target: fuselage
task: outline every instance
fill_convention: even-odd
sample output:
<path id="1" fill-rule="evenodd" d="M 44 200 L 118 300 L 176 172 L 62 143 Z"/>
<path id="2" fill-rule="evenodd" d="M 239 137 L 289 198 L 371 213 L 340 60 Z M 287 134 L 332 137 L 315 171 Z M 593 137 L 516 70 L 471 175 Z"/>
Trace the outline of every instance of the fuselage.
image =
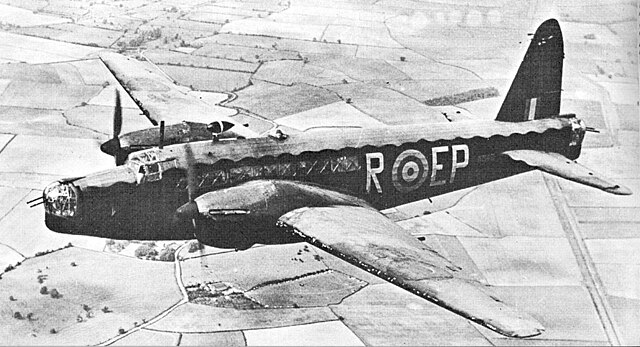
<path id="1" fill-rule="evenodd" d="M 306 182 L 362 199 L 375 208 L 382 209 L 423 199 L 513 175 L 530 169 L 525 165 L 517 165 L 500 154 L 515 149 L 532 149 L 560 153 L 573 160 L 578 157 L 584 132 L 583 123 L 571 116 L 516 123 L 487 121 L 444 123 L 377 128 L 323 130 L 292 135 L 285 139 L 266 137 L 232 140 L 202 141 L 149 149 L 131 154 L 125 165 L 79 178 L 54 183 L 44 190 L 46 225 L 53 231 L 121 239 L 193 239 L 193 229 L 175 217 L 176 209 L 187 202 L 187 151 L 191 152 L 196 178 L 196 195 L 240 185 L 253 180 L 281 180 Z"/>

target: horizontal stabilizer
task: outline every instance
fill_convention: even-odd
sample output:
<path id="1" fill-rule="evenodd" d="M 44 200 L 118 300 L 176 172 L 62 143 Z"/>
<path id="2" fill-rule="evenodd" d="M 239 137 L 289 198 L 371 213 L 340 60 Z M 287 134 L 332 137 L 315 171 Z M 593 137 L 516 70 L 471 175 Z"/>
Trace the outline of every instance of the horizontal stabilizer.
<path id="1" fill-rule="evenodd" d="M 566 179 L 600 189 L 609 193 L 620 195 L 632 195 L 631 190 L 621 185 L 617 184 L 587 168 L 557 153 L 532 150 L 513 150 L 502 153 L 515 161 L 522 162 L 531 167 Z"/>

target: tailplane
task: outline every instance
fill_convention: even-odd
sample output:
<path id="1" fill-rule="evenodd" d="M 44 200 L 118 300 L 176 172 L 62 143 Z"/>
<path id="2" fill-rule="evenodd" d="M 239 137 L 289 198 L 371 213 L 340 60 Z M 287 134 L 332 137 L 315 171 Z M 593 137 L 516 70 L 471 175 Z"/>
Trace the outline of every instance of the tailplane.
<path id="1" fill-rule="evenodd" d="M 560 107 L 564 48 L 562 34 L 558 22 L 554 19 L 549 19 L 540 25 L 535 33 L 514 80 L 497 116 L 496 121 L 516 122 L 555 117 L 559 115 Z"/>

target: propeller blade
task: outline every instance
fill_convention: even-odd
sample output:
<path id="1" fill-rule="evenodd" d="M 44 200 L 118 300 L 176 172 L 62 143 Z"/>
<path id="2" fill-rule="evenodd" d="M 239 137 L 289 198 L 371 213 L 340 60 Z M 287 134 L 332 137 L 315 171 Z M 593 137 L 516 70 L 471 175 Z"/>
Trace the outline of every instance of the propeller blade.
<path id="1" fill-rule="evenodd" d="M 185 147 L 185 158 L 187 173 L 187 184 L 188 198 L 189 202 L 178 210 L 178 214 L 184 216 L 190 216 L 191 220 L 194 230 L 194 237 L 198 238 L 196 232 L 197 231 L 196 218 L 199 213 L 197 205 L 194 200 L 197 187 L 196 186 L 196 178 L 195 166 L 196 162 L 192 151 L 190 146 L 187 144 Z"/>
<path id="2" fill-rule="evenodd" d="M 123 120 L 122 111 L 121 99 L 119 90 L 115 88 L 115 104 L 113 120 L 113 137 L 109 142 L 108 140 L 110 153 L 114 156 L 115 160 L 117 166 L 123 165 L 126 161 L 128 153 L 122 149 L 119 137 L 122 129 Z"/>
<path id="3" fill-rule="evenodd" d="M 115 92 L 115 104 L 113 124 L 113 137 L 116 138 L 119 136 L 122 129 L 122 110 L 120 94 L 118 89 L 116 89 Z"/>
<path id="4" fill-rule="evenodd" d="M 126 161 L 128 154 L 126 151 L 122 150 L 120 143 L 120 139 L 116 137 L 117 138 L 114 138 L 116 145 L 117 149 L 114 156 L 115 157 L 116 165 L 118 166 L 123 165 Z"/>
<path id="5" fill-rule="evenodd" d="M 195 165 L 195 161 L 192 150 L 189 145 L 185 145 L 185 158 L 187 173 L 187 186 L 188 196 L 189 202 L 193 202 L 195 197 L 194 196 L 196 189 L 196 178 Z"/>

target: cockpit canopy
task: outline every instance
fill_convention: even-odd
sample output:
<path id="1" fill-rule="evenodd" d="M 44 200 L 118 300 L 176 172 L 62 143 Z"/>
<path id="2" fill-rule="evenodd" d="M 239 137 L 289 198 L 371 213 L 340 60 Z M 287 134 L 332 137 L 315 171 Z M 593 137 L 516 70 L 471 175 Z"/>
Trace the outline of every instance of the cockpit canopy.
<path id="1" fill-rule="evenodd" d="M 207 130 L 211 132 L 213 136 L 217 136 L 229 130 L 234 127 L 234 124 L 230 122 L 226 121 L 215 121 L 207 125 Z"/>

